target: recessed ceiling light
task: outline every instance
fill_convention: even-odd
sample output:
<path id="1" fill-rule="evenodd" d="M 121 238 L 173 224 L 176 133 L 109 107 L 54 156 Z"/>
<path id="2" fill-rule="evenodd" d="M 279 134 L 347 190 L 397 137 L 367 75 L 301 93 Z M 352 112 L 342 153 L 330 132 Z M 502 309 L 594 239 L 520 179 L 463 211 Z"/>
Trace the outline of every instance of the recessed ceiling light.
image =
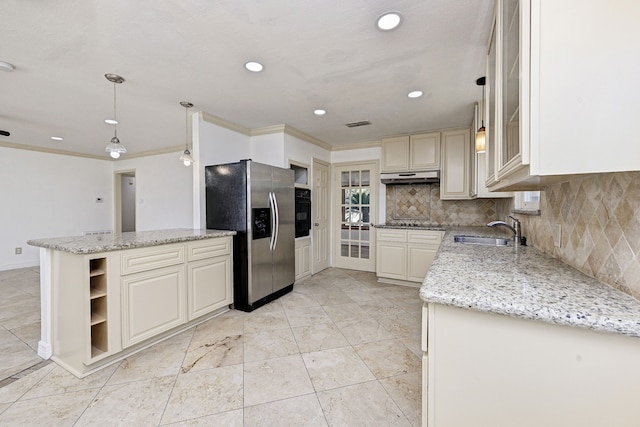
<path id="1" fill-rule="evenodd" d="M 245 68 L 250 71 L 255 72 L 261 72 L 264 68 L 264 67 L 261 63 L 253 61 L 248 61 L 250 62 L 245 63 Z"/>
<path id="2" fill-rule="evenodd" d="M 51 139 L 57 141 L 62 141 L 63 139 L 62 137 L 56 136 L 52 136 Z"/>
<path id="3" fill-rule="evenodd" d="M 105 123 L 110 124 L 118 124 L 118 121 L 113 119 L 104 119 Z"/>
<path id="4" fill-rule="evenodd" d="M 320 116 L 325 115 L 327 113 L 326 110 L 322 109 L 316 109 L 315 111 L 314 109 L 314 114 Z"/>
<path id="5" fill-rule="evenodd" d="M 410 98 L 418 98 L 422 96 L 423 94 L 423 92 L 418 90 L 414 91 L 409 92 L 407 96 Z"/>
<path id="6" fill-rule="evenodd" d="M 398 27 L 402 21 L 402 15 L 397 12 L 386 12 L 378 18 L 376 22 L 377 27 L 381 30 L 385 31 L 389 31 L 394 29 Z"/>

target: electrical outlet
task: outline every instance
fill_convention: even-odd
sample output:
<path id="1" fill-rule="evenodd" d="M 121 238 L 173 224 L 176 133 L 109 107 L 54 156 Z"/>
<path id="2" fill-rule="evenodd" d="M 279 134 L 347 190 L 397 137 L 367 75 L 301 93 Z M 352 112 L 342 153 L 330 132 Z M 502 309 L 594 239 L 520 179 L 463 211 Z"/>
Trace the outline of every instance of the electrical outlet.
<path id="1" fill-rule="evenodd" d="M 559 248 L 560 246 L 561 248 L 562 235 L 562 231 L 561 224 L 555 224 L 553 228 L 553 234 L 554 246 Z"/>
<path id="2" fill-rule="evenodd" d="M 15 250 L 15 254 L 18 255 L 22 254 L 22 248 L 20 247 L 16 247 Z"/>

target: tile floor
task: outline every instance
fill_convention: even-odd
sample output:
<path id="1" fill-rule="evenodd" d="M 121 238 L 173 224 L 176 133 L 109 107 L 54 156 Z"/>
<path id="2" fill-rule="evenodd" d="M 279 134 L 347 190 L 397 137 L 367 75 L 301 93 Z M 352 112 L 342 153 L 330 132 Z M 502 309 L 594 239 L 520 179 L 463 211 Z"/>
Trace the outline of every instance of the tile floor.
<path id="1" fill-rule="evenodd" d="M 232 310 L 87 377 L 79 380 L 52 362 L 0 388 L 0 426 L 44 425 L 51 426 L 147 426 L 169 425 L 192 426 L 373 426 L 384 425 L 419 426 L 421 418 L 420 300 L 417 289 L 376 283 L 374 274 L 348 270 L 328 269 L 295 286 L 293 292 L 251 313 Z"/>

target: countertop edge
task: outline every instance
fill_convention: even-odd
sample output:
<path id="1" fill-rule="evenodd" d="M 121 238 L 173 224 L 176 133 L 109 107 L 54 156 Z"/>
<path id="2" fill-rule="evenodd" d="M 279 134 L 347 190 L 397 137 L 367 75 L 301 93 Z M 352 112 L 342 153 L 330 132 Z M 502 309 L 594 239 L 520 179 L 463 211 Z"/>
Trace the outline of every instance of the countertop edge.
<path id="1" fill-rule="evenodd" d="M 81 255 L 138 248 L 157 246 L 168 244 L 202 240 L 224 237 L 236 235 L 237 231 L 227 230 L 185 229 L 170 229 L 166 230 L 160 230 L 126 233 L 111 235 L 72 236 L 55 238 L 31 239 L 27 241 L 27 245 Z"/>

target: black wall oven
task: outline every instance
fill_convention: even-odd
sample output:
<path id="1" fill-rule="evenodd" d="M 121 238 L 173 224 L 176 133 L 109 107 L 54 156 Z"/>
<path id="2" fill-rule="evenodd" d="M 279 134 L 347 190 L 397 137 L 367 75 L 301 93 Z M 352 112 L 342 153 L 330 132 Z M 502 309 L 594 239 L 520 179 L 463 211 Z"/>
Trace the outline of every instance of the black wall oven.
<path id="1" fill-rule="evenodd" d="M 311 225 L 311 190 L 307 189 L 295 188 L 295 238 L 309 236 Z"/>

